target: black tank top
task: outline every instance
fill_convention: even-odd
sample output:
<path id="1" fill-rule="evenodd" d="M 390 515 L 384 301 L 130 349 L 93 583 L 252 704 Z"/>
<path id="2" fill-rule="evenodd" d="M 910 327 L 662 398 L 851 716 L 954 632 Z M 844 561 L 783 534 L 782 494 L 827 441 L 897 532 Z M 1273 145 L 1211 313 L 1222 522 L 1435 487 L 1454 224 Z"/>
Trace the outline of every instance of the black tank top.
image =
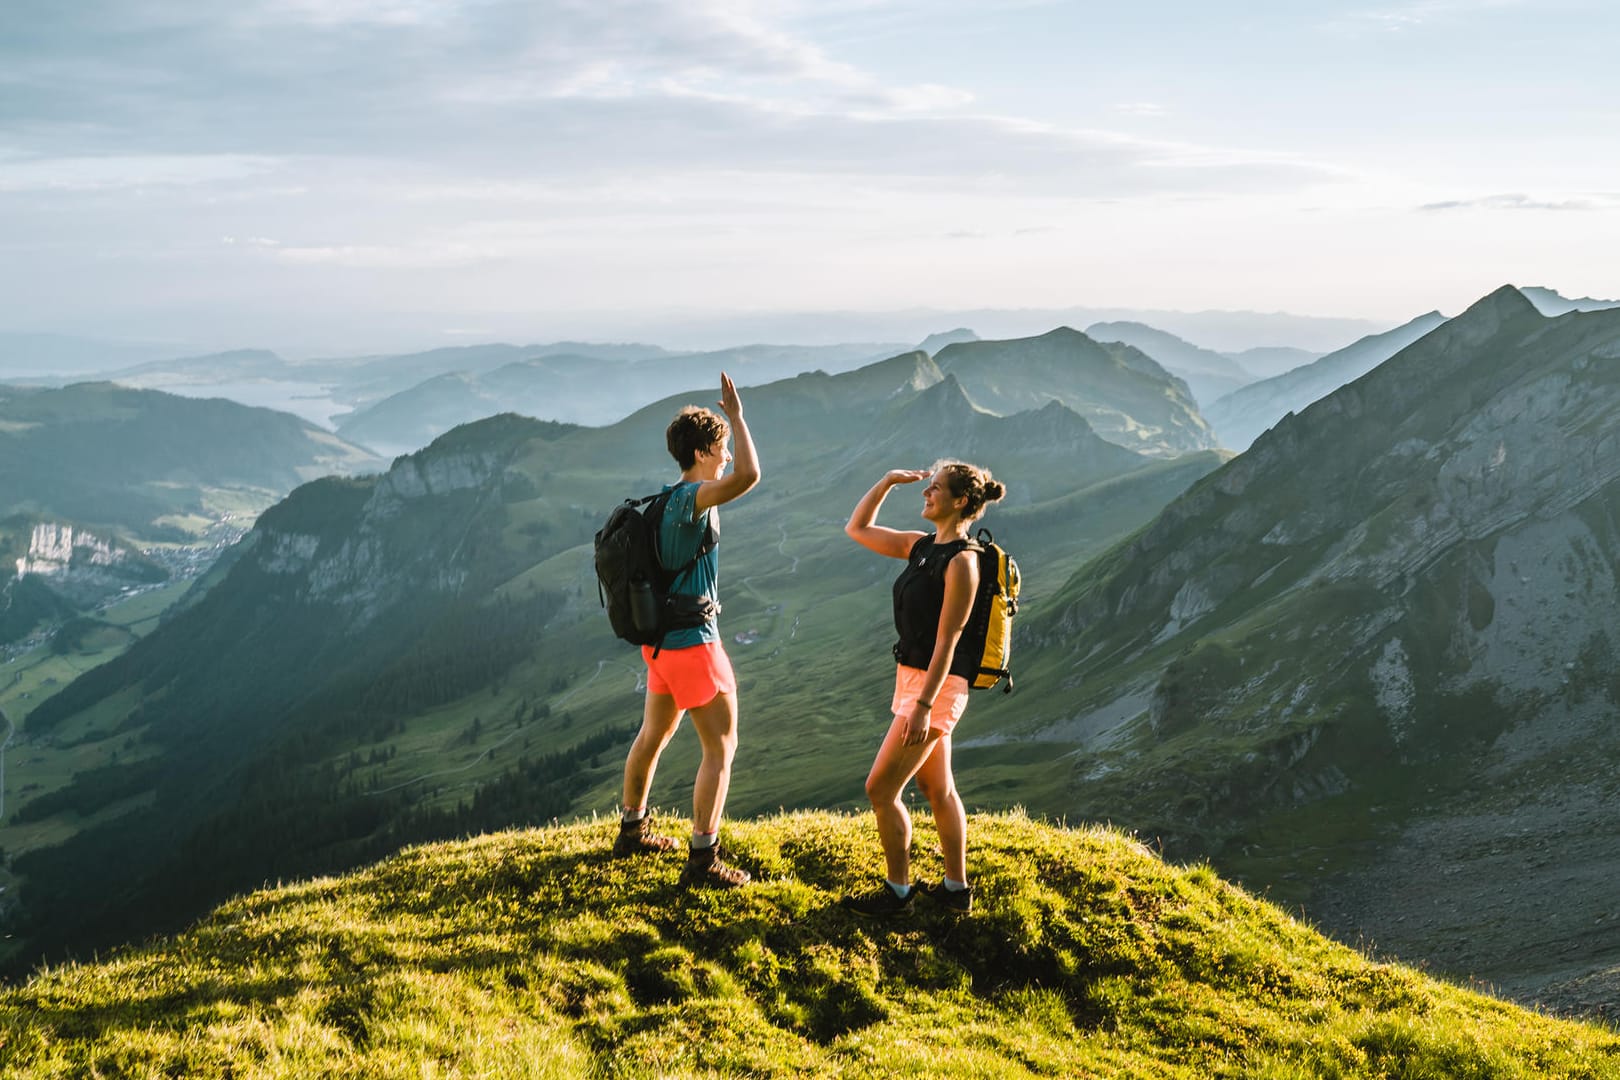
<path id="1" fill-rule="evenodd" d="M 945 570 L 952 558 L 973 544 L 967 539 L 936 545 L 934 534 L 920 538 L 911 549 L 906 567 L 895 580 L 893 587 L 894 620 L 898 638 L 893 650 L 896 661 L 902 665 L 926 670 L 932 660 L 943 603 Z M 958 670 L 959 658 L 953 655 L 950 673 L 969 677 L 967 672 Z M 965 667 L 966 660 L 959 661 Z"/>

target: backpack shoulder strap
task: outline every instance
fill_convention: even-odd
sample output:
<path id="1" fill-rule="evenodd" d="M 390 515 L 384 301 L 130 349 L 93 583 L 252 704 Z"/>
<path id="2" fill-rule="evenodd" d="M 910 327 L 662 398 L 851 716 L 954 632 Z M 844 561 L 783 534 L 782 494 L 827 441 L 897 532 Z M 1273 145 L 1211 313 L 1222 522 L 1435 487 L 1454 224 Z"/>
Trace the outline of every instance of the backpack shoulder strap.
<path id="1" fill-rule="evenodd" d="M 718 540 L 711 521 L 706 522 L 705 532 L 696 552 L 685 564 L 672 571 L 664 567 L 660 543 L 662 519 L 670 498 L 675 490 L 673 486 L 666 490 L 640 500 L 634 504 L 653 503 L 644 513 L 654 540 L 653 552 L 663 576 L 662 586 L 666 589 L 687 572 L 703 557 L 717 546 Z"/>

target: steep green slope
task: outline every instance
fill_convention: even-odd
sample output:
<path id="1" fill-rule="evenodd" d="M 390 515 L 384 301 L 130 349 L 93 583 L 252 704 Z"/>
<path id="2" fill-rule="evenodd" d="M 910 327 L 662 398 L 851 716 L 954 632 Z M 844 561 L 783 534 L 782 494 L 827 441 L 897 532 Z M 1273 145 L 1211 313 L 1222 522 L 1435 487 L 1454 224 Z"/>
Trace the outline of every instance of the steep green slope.
<path id="1" fill-rule="evenodd" d="M 1620 316 L 1605 311 L 1546 319 L 1510 287 L 1489 296 L 1362 378 L 1264 434 L 1250 450 L 1194 485 L 1134 538 L 1083 569 L 1029 625 L 1037 645 L 1022 732 L 1072 754 L 1060 804 L 1078 816 L 1109 816 L 1162 838 L 1172 853 L 1208 855 L 1224 868 L 1285 890 L 1349 939 L 1363 935 L 1400 954 L 1509 984 L 1527 997 L 1617 963 L 1620 931 L 1607 925 L 1613 846 L 1586 840 L 1614 833 L 1613 771 L 1620 756 L 1611 721 L 1620 698 L 1612 663 L 1620 628 L 1612 600 L 1620 565 Z"/>
<path id="2" fill-rule="evenodd" d="M 310 1077 L 457 1075 L 493 1077 L 693 1076 L 1274 1077 L 1604 1078 L 1620 1075 L 1620 1037 L 1605 1029 L 1550 1019 L 1397 967 L 1372 963 L 1202 869 L 1172 868 L 1119 832 L 1054 828 L 1017 815 L 972 818 L 978 908 L 960 921 L 926 909 L 894 924 L 873 924 L 842 912 L 836 898 L 869 879 L 880 858 L 870 821 L 813 812 L 736 825 L 730 833 L 737 860 L 755 871 L 759 883 L 729 894 L 682 895 L 673 860 L 609 861 L 607 823 L 579 824 L 412 849 L 352 876 L 280 887 L 234 900 L 185 933 L 91 964 L 55 968 L 0 994 L 0 1071 L 17 1078 L 111 1075 Z"/>

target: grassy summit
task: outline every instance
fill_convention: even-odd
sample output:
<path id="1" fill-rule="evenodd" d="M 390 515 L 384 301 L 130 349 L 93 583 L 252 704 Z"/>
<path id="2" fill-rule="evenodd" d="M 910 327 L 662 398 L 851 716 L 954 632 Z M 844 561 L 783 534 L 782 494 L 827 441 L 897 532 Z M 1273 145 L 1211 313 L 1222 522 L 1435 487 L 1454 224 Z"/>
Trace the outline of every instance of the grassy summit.
<path id="1" fill-rule="evenodd" d="M 1055 828 L 1016 814 L 972 818 L 978 910 L 960 922 L 925 907 L 903 922 L 870 924 L 840 911 L 837 896 L 868 881 L 881 860 L 870 820 L 816 811 L 727 827 L 737 861 L 753 870 L 760 884 L 729 894 L 679 892 L 676 859 L 609 862 L 610 822 L 575 824 L 414 848 L 353 875 L 267 890 L 228 903 L 189 932 L 94 963 L 53 968 L 0 995 L 0 1074 L 9 1076 L 460 1077 L 709 1076 L 1470 1077 L 1620 1077 L 1620 1035 L 1551 1019 L 1395 966 L 1375 964 L 1201 869 L 1173 868 L 1117 831 Z M 931 824 L 919 819 L 919 846 L 932 847 Z"/>

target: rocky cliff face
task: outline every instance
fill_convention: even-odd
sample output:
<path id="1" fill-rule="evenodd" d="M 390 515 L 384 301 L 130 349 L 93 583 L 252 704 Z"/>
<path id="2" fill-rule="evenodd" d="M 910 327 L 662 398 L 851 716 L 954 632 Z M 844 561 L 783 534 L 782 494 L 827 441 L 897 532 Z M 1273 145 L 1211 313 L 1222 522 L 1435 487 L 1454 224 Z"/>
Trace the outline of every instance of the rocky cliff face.
<path id="1" fill-rule="evenodd" d="M 330 605 L 352 629 L 362 628 L 408 595 L 422 590 L 452 594 L 465 587 L 471 571 L 462 551 L 482 514 L 501 505 L 503 476 L 516 446 L 504 441 L 493 445 L 446 450 L 433 448 L 396 460 L 388 473 L 362 481 L 330 479 L 303 488 L 261 519 L 245 561 L 250 568 L 288 588 L 299 603 Z"/>
<path id="2" fill-rule="evenodd" d="M 16 577 L 33 574 L 44 576 L 63 576 L 75 567 L 111 567 L 126 559 L 126 553 L 118 549 L 112 541 L 73 527 L 55 522 L 40 522 L 32 529 L 27 553 L 16 561 Z"/>
<path id="3" fill-rule="evenodd" d="M 1564 856 L 1580 858 L 1572 835 L 1559 840 L 1543 819 L 1569 793 L 1601 785 L 1620 756 L 1620 736 L 1607 721 L 1620 709 L 1620 618 L 1613 597 L 1620 566 L 1620 313 L 1597 312 L 1546 319 L 1515 289 L 1496 292 L 1359 380 L 1283 422 L 1169 508 L 1129 546 L 1070 589 L 1062 612 L 1041 628 L 1049 648 L 1072 654 L 1073 708 L 1048 730 L 1088 745 L 1075 792 L 1085 811 L 1121 820 L 1126 807 L 1185 847 L 1242 860 L 1271 820 L 1278 823 L 1267 845 L 1356 849 L 1384 891 L 1338 886 L 1332 924 L 1426 956 L 1427 941 L 1403 934 L 1387 897 L 1400 876 L 1451 863 L 1460 882 L 1477 878 L 1455 845 L 1460 821 L 1491 821 L 1510 834 L 1520 813 L 1544 850 L 1512 893 L 1552 889 Z M 1527 909 L 1489 890 L 1458 897 L 1430 882 L 1472 929 L 1471 945 L 1443 955 L 1449 968 L 1533 988 L 1572 975 L 1565 940 L 1550 941 L 1542 959 L 1564 952 L 1556 972 L 1526 951 L 1501 947 Z M 1579 889 L 1566 898 L 1591 956 L 1620 955 L 1620 928 L 1592 922 L 1608 899 Z M 1315 806 L 1337 806 L 1333 843 L 1281 820 Z M 1610 811 L 1596 827 L 1620 831 L 1620 812 Z M 1520 967 L 1507 972 L 1498 962 L 1511 952 Z"/>
<path id="4" fill-rule="evenodd" d="M 90 607 L 130 587 L 162 581 L 168 576 L 165 570 L 130 547 L 106 535 L 57 521 L 15 521 L 22 554 L 14 559 L 14 577 L 8 586 L 28 576 L 60 598 L 67 609 Z"/>

